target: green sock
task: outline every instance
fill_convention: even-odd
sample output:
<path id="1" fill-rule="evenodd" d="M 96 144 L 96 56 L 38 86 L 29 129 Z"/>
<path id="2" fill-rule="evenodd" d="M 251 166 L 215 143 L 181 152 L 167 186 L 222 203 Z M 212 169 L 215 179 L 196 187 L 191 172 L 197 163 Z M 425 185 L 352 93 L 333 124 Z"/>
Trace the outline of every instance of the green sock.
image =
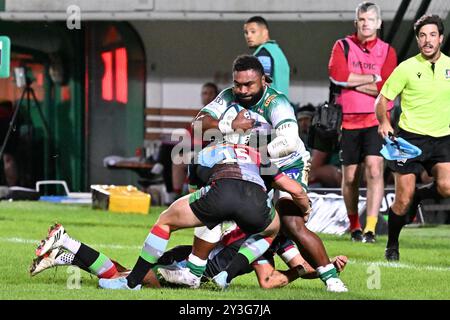
<path id="1" fill-rule="evenodd" d="M 320 279 L 321 279 L 325 284 L 327 280 L 331 278 L 338 278 L 338 274 L 336 269 L 333 264 L 329 264 L 323 267 L 319 267 L 318 266 L 317 271 L 319 274 Z"/>
<path id="2" fill-rule="evenodd" d="M 203 260 L 197 257 L 191 253 L 188 258 L 187 262 L 186 267 L 189 268 L 191 273 L 198 277 L 201 277 L 206 269 L 206 266 L 207 260 Z"/>

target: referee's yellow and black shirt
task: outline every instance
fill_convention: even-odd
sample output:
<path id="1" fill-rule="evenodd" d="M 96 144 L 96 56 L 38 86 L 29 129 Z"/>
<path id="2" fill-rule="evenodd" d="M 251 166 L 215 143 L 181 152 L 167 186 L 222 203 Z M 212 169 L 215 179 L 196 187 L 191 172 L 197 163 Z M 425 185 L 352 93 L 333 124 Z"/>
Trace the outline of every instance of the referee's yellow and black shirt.
<path id="1" fill-rule="evenodd" d="M 400 64 L 396 68 L 385 83 L 380 93 L 389 100 L 393 100 L 401 93 L 401 102 L 402 112 L 400 116 L 399 124 L 400 128 L 413 133 L 435 137 L 439 137 L 450 135 L 450 58 L 441 52 L 439 59 L 433 64 L 424 58 L 419 54 L 406 60 Z"/>

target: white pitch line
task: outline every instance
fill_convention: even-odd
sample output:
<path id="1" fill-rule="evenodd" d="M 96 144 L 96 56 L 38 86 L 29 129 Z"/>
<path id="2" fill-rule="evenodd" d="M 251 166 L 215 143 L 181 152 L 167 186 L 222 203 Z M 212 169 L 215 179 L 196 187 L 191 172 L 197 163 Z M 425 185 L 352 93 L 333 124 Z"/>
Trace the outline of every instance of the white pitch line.
<path id="1" fill-rule="evenodd" d="M 443 267 L 428 265 L 419 265 L 400 263 L 381 261 L 364 261 L 352 259 L 349 259 L 348 264 L 366 265 L 367 266 L 374 265 L 387 268 L 410 269 L 421 271 L 429 271 L 446 272 L 450 272 L 450 267 Z M 115 244 L 88 244 L 94 248 L 122 249 L 128 249 L 137 250 L 141 248 L 140 246 L 131 246 Z M 15 237 L 10 238 L 0 238 L 0 242 L 16 243 L 35 244 L 39 243 L 39 240 L 31 239 L 27 239 Z"/>
<path id="2" fill-rule="evenodd" d="M 137 246 L 113 244 L 88 244 L 91 246 L 95 248 L 126 249 L 132 249 L 134 250 L 143 248 L 141 246 Z M 32 244 L 36 245 L 39 244 L 40 240 L 31 239 L 27 239 L 15 237 L 11 237 L 13 238 L 0 238 L 0 242 L 17 243 Z"/>
<path id="3" fill-rule="evenodd" d="M 431 271 L 446 272 L 450 272 L 450 267 L 443 267 L 428 265 L 419 265 L 400 263 L 396 262 L 376 261 L 368 262 L 370 261 L 362 261 L 353 259 L 349 259 L 348 263 L 351 264 L 368 265 L 366 266 L 374 265 L 382 267 L 391 268 L 406 269 L 410 269 L 422 271 Z"/>

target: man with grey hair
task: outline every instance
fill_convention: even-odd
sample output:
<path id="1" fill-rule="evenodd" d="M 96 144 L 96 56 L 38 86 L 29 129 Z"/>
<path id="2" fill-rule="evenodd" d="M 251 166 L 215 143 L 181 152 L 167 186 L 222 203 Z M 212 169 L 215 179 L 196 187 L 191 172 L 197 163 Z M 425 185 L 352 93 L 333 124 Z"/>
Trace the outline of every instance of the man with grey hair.
<path id="1" fill-rule="evenodd" d="M 370 2 L 364 2 L 357 5 L 355 24 L 356 32 L 342 39 L 337 40 L 333 47 L 329 63 L 329 76 L 332 83 L 330 95 L 336 104 L 341 105 L 343 114 L 342 125 L 341 154 L 343 171 L 342 191 L 350 223 L 351 240 L 369 243 L 375 242 L 375 230 L 380 207 L 384 191 L 383 170 L 383 159 L 379 153 L 383 140 L 377 133 L 378 122 L 374 112 L 374 106 L 375 100 L 382 86 L 398 63 L 394 48 L 377 37 L 377 32 L 382 23 L 379 6 Z M 367 187 L 367 202 L 366 207 L 367 215 L 366 226 L 363 233 L 359 222 L 358 205 L 361 165 L 364 164 Z M 391 103 L 388 110 L 392 108 Z"/>

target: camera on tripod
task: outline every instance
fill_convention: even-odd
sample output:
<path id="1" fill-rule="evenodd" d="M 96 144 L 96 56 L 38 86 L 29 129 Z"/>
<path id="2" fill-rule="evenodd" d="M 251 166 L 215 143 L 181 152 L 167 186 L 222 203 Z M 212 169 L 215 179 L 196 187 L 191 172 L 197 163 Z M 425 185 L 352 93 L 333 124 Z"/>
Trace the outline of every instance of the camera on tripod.
<path id="1" fill-rule="evenodd" d="M 13 115 L 10 121 L 9 127 L 0 150 L 0 159 L 2 158 L 6 145 L 11 134 L 12 130 L 15 130 L 15 124 L 20 107 L 25 100 L 28 112 L 30 111 L 31 103 L 33 102 L 36 108 L 41 119 L 42 123 L 46 136 L 49 141 L 50 137 L 50 133 L 48 125 L 41 109 L 41 106 L 31 85 L 34 80 L 31 69 L 25 65 L 21 65 L 21 66 L 14 68 L 14 78 L 17 88 L 23 88 L 20 98 L 16 103 Z"/>
<path id="2" fill-rule="evenodd" d="M 14 68 L 14 78 L 16 85 L 18 88 L 22 88 L 28 86 L 30 86 L 35 79 L 34 78 L 32 72 L 30 68 L 24 65 L 23 66 L 17 67 Z"/>

